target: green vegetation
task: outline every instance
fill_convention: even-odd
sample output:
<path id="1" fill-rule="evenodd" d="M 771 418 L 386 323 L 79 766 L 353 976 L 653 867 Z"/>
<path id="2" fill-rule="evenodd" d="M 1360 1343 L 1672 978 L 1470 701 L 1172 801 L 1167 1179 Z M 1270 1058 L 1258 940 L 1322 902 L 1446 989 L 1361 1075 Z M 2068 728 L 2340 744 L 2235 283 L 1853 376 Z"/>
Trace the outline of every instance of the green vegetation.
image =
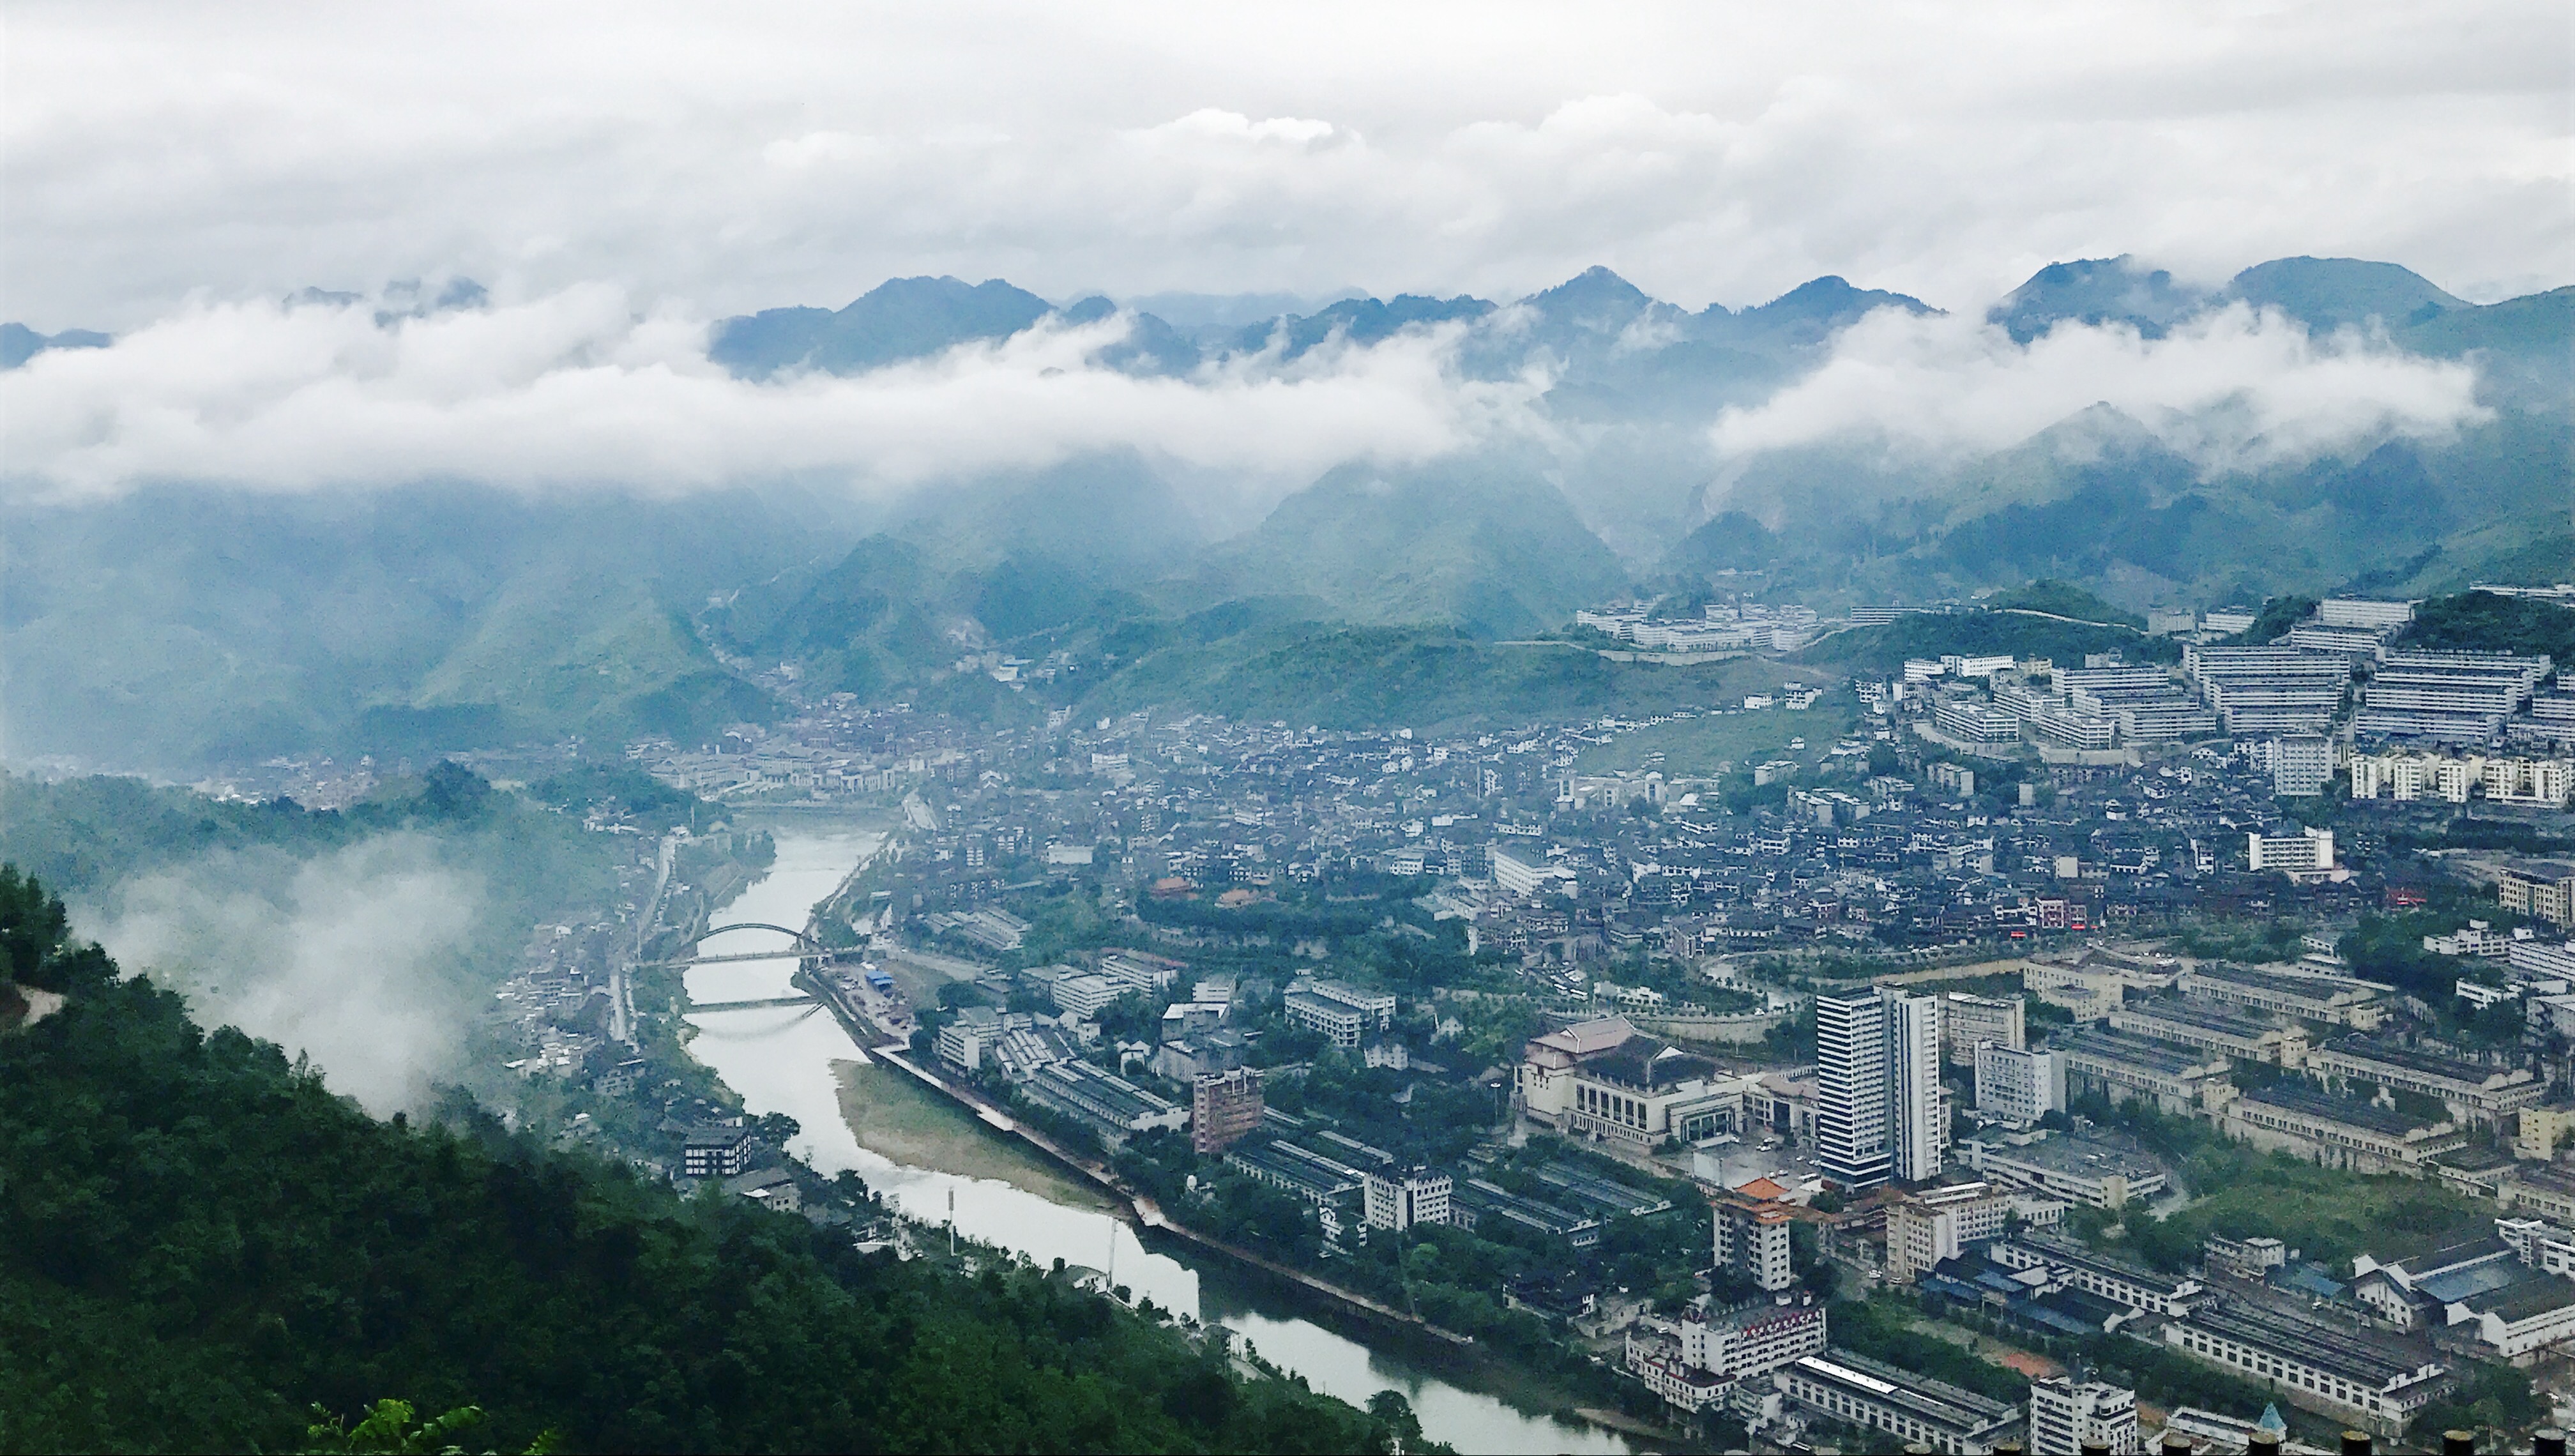
<path id="1" fill-rule="evenodd" d="M 2281 1153 L 2262 1153 L 2227 1139 L 2202 1121 L 2166 1116 L 2127 1102 L 2114 1109 L 2096 1097 L 2080 1100 L 2074 1111 L 2126 1127 L 2175 1166 L 2177 1180 L 2195 1195 L 2190 1207 L 2162 1219 L 2128 1217 L 2117 1240 L 2103 1236 L 2110 1218 L 2096 1210 L 2076 1209 L 2078 1232 L 2160 1269 L 2177 1272 L 2198 1260 L 2203 1241 L 2212 1233 L 2236 1239 L 2271 1235 L 2346 1277 L 2353 1255 L 2457 1229 L 2491 1229 L 2492 1205 L 2480 1206 L 2432 1181 L 2395 1175 L 2371 1176 L 2315 1165 Z"/>
<path id="2" fill-rule="evenodd" d="M 176 997 L 65 938 L 61 906 L 13 869 L 0 870 L 0 941 L 11 977 L 70 992 L 66 1008 L 0 1042 L 0 1360 L 10 1445 L 30 1449 L 280 1449 L 307 1432 L 311 1409 L 360 1412 L 392 1390 L 430 1410 L 480 1406 L 498 1445 L 522 1448 L 554 1429 L 572 1449 L 1383 1450 L 1387 1424 L 1285 1381 L 1238 1379 L 1220 1347 L 1006 1261 L 970 1275 L 939 1262 L 860 1254 L 845 1232 L 715 1195 L 690 1201 L 585 1155 L 553 1153 L 456 1104 L 438 1126 L 371 1121 L 267 1043 L 191 1025 Z M 844 1206 L 864 1203 L 864 1189 L 847 1179 L 837 1189 Z"/>
<path id="3" fill-rule="evenodd" d="M 2548 656 L 2563 664 L 2575 660 L 2575 611 L 2558 604 L 2473 591 L 2423 602 L 2417 607 L 2414 621 L 2399 634 L 2398 641 L 2408 648 L 2502 652 Z"/>
<path id="4" fill-rule="evenodd" d="M 2226 641 L 2227 645 L 2242 646 L 2266 645 L 2315 613 L 2319 600 L 2308 596 L 2289 595 L 2270 598 L 2265 602 L 2252 625 L 2245 631 Z"/>
<path id="5" fill-rule="evenodd" d="M 1992 611 L 2014 610 L 2039 613 L 2091 623 L 2130 628 L 2142 632 L 2147 625 L 2144 617 L 2115 607 L 2074 583 L 2044 578 L 1994 595 L 1985 605 Z"/>
<path id="6" fill-rule="evenodd" d="M 1703 708 L 1723 699 L 1725 676 L 1718 667 L 1613 662 L 1574 646 L 1499 646 L 1443 628 L 1366 628 L 1288 624 L 1256 627 L 1209 642 L 1184 641 L 1156 649 L 1081 700 L 1076 715 L 1124 713 L 1159 704 L 1184 704 L 1237 719 L 1341 728 L 1401 725 L 1436 732 L 1603 715 L 1646 717 L 1680 707 Z"/>
<path id="7" fill-rule="evenodd" d="M 1714 774 L 1784 755 L 1812 763 L 1852 729 L 1855 706 L 1847 691 L 1834 690 L 1805 712 L 1768 711 L 1712 714 L 1641 728 L 1584 749 L 1574 765 L 1579 772 L 1602 772 L 1654 768 L 1670 777 Z M 1726 684 L 1724 702 L 1740 702 L 1735 684 L 1749 678 L 1759 682 L 1746 691 L 1769 693 L 1780 674 L 1766 663 Z M 1787 746 L 1792 738 L 1804 738 L 1804 748 L 1793 751 Z"/>
<path id="8" fill-rule="evenodd" d="M 2017 1372 L 1983 1359 L 1955 1343 L 1914 1329 L 1915 1311 L 1902 1297 L 1883 1293 L 1872 1299 L 1835 1301 L 1827 1312 L 1832 1344 L 1903 1369 L 1908 1369 L 1996 1400 L 2017 1403 L 2027 1399 L 2029 1380 Z"/>

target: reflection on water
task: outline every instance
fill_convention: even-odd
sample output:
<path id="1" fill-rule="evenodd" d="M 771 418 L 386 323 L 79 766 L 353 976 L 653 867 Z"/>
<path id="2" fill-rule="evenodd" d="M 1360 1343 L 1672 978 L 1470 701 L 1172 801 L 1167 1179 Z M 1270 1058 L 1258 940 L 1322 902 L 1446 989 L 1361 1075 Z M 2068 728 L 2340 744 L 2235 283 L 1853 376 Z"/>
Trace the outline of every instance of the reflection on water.
<path id="1" fill-rule="evenodd" d="M 898 1165 L 859 1146 L 842 1119 L 831 1062 L 865 1057 L 837 1020 L 825 1011 L 789 1007 L 693 1014 L 692 1052 L 741 1094 L 753 1113 L 785 1112 L 802 1126 L 793 1150 L 826 1174 L 852 1168 L 905 1213 L 937 1224 L 953 1213 L 959 1233 L 1050 1263 L 1054 1260 L 1107 1270 L 1141 1297 L 1238 1331 L 1268 1360 L 1303 1375 L 1313 1388 L 1357 1405 L 1384 1388 L 1401 1389 L 1419 1415 L 1425 1434 L 1465 1452 L 1626 1452 L 1628 1443 L 1611 1433 L 1526 1416 L 1497 1400 L 1423 1374 L 1400 1359 L 1357 1343 L 1257 1295 L 1230 1288 L 1217 1298 L 1203 1293 L 1200 1271 L 1186 1261 L 1145 1249 L 1131 1225 L 1101 1213 L 1067 1208 L 1007 1184 Z M 719 912 L 715 922 L 756 921 L 798 926 L 883 839 L 875 830 L 802 825 L 776 828 L 777 860 L 768 875 Z M 686 983 L 693 1002 L 757 999 L 792 993 L 793 957 L 690 967 Z M 778 941 L 774 932 L 745 930 L 709 939 L 708 953 L 738 953 Z"/>

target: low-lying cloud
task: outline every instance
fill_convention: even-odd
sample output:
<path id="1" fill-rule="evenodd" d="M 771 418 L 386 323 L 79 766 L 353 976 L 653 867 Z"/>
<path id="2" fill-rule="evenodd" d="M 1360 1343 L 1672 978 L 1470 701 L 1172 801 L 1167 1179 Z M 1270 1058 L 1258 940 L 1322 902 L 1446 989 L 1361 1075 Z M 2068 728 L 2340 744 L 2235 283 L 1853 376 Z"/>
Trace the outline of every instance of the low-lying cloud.
<path id="1" fill-rule="evenodd" d="M 454 1077 L 461 1066 L 466 1019 L 474 1009 L 457 978 L 483 897 L 480 879 L 441 861 L 431 840 L 410 833 L 377 837 L 300 864 L 273 853 L 226 853 L 128 881 L 81 915 L 84 926 L 128 971 L 145 972 L 188 995 L 195 1016 L 207 1025 L 229 1024 L 310 1057 L 333 1090 L 353 1096 L 377 1116 L 425 1104 L 435 1082 Z"/>
<path id="2" fill-rule="evenodd" d="M 1725 411 L 1709 433 L 1719 457 L 1734 462 L 1768 451 L 1831 443 L 1868 442 L 1902 458 L 1954 461 L 2005 449 L 2093 405 L 2105 404 L 2137 421 L 2208 474 L 2292 464 L 2392 438 L 2438 438 L 2483 417 L 2470 365 L 2406 355 L 2355 331 L 2319 338 L 2285 317 L 2235 304 L 2151 341 L 2124 325 L 2063 324 L 2024 346 L 1980 319 L 1877 311 L 1840 334 L 1826 364 L 1756 407 Z"/>
<path id="3" fill-rule="evenodd" d="M 1263 358 L 1210 367 L 1187 379 L 1135 377 L 1100 365 L 1094 356 L 1126 335 L 1124 318 L 1079 328 L 1040 327 L 1004 341 L 849 378 L 811 375 L 757 384 L 733 378 L 706 357 L 706 321 L 666 310 L 638 314 L 622 289 L 591 284 L 511 304 L 379 323 L 370 307 L 200 302 L 98 350 L 48 352 L 0 378 L 0 448 L 9 496 L 63 501 L 174 481 L 288 491 L 461 479 L 522 488 L 608 486 L 658 493 L 789 479 L 883 496 L 934 479 L 1047 466 L 1087 452 L 1130 447 L 1200 477 L 1241 478 L 1252 492 L 1304 482 L 1345 459 L 1408 461 L 1444 454 L 1506 424 L 1543 384 L 1464 380 L 1451 368 L 1451 337 L 1422 331 L 1364 348 L 1325 348 L 1284 367 Z"/>

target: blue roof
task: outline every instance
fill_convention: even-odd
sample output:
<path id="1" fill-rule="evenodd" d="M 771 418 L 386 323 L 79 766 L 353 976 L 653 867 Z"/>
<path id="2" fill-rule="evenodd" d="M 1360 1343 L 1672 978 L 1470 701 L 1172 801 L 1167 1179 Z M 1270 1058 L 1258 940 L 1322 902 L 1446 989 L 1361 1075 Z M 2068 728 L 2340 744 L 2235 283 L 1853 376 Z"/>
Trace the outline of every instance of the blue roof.
<path id="1" fill-rule="evenodd" d="M 2302 1263 L 2285 1267 L 2272 1277 L 2273 1284 L 2292 1290 L 2331 1300 L 2341 1298 L 2349 1287 L 2326 1276 L 2312 1266 Z"/>

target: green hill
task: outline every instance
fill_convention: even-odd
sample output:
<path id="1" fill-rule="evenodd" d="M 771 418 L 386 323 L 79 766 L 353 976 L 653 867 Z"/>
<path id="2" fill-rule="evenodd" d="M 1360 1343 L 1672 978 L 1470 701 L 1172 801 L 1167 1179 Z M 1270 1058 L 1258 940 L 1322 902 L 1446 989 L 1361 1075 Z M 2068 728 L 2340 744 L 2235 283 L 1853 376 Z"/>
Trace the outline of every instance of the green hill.
<path id="1" fill-rule="evenodd" d="M 0 1031 L 0 1410 L 11 1450 L 296 1450 L 315 1404 L 347 1417 L 388 1396 L 433 1412 L 477 1404 L 491 1415 L 474 1439 L 517 1450 L 549 1430 L 570 1450 L 797 1450 L 1363 1451 L 1418 1437 L 1285 1381 L 1241 1378 L 1220 1350 L 1034 1269 L 998 1264 L 972 1276 L 939 1260 L 859 1253 L 847 1233 L 719 1195 L 689 1201 L 584 1154 L 550 1152 L 457 1105 L 440 1126 L 372 1121 L 265 1042 L 191 1025 L 176 997 L 67 939 L 60 905 L 12 868 L 0 869 L 0 980 L 69 993 L 69 1004 L 35 1024 Z"/>

